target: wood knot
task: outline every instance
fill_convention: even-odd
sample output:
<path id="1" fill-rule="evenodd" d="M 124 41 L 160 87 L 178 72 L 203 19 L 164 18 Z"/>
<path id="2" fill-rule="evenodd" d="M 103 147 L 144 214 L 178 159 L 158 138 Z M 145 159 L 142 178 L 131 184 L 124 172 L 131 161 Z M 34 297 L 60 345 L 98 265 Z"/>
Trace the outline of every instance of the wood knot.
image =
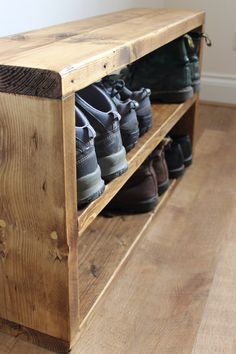
<path id="1" fill-rule="evenodd" d="M 2 219 L 0 219 L 0 258 L 3 262 L 5 260 L 8 253 L 7 247 L 6 236 L 6 230 L 5 232 L 6 226 L 6 222 Z"/>
<path id="2" fill-rule="evenodd" d="M 95 264 L 91 264 L 90 270 L 92 274 L 95 278 L 99 278 L 97 277 L 99 276 L 97 268 Z"/>
<path id="3" fill-rule="evenodd" d="M 0 219 L 0 228 L 5 228 L 6 226 L 6 222 L 2 219 Z"/>
<path id="4" fill-rule="evenodd" d="M 31 138 L 31 140 L 35 148 L 36 151 L 38 149 L 39 141 L 37 131 L 36 133 L 36 130 Z"/>
<path id="5" fill-rule="evenodd" d="M 56 231 L 52 231 L 50 235 L 51 242 L 52 246 L 49 251 L 49 255 L 50 259 L 54 262 L 57 261 L 62 262 L 62 261 L 67 259 L 68 257 L 69 249 L 67 245 L 59 245 L 59 237 L 57 232 Z"/>

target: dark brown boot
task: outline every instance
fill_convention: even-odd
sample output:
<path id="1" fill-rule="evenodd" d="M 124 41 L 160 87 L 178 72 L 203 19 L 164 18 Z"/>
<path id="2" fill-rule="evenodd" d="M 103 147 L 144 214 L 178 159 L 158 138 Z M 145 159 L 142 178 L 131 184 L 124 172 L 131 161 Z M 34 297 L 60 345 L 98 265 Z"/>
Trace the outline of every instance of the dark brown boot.
<path id="1" fill-rule="evenodd" d="M 156 174 L 153 168 L 153 163 L 150 158 L 143 163 L 137 171 L 136 171 L 122 188 L 107 206 L 105 210 L 114 211 L 132 213 L 141 213 L 150 211 L 155 208 L 158 202 L 158 192 L 157 185 Z"/>
<path id="2" fill-rule="evenodd" d="M 155 171 L 158 187 L 158 194 L 160 195 L 162 194 L 168 189 L 169 185 L 169 174 L 167 164 L 166 162 L 164 149 L 165 143 L 163 142 L 156 148 L 150 156 L 153 162 L 153 167 Z"/>

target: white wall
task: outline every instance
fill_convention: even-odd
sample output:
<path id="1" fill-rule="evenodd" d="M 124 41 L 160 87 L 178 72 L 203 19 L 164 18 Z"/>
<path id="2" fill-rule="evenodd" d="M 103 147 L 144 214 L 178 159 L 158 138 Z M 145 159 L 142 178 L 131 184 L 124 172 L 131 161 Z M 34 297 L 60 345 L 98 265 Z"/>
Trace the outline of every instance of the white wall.
<path id="1" fill-rule="evenodd" d="M 233 50 L 233 41 L 234 33 L 236 33 L 236 0 L 230 0 L 221 1 L 213 0 L 165 0 L 165 7 L 191 8 L 202 9 L 206 10 L 206 32 L 208 32 L 213 42 L 213 46 L 210 48 L 204 48 L 204 56 L 202 86 L 201 94 L 203 99 L 212 101 L 216 101 L 230 103 L 236 103 L 236 50 Z"/>
<path id="2" fill-rule="evenodd" d="M 9 1 L 5 0 L 0 0 L 0 37 L 12 34 L 31 30 L 55 24 L 93 16 L 132 7 L 147 7 L 151 6 L 162 7 L 165 0 L 121 0 L 117 1 L 107 0 L 45 0 L 36 1 L 28 0 L 13 0 Z"/>

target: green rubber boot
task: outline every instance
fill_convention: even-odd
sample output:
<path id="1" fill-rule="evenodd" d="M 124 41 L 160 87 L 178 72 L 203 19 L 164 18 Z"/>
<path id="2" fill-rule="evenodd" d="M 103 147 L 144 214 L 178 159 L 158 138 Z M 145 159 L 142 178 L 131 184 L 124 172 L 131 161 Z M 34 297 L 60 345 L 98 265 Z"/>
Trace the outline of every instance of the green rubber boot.
<path id="1" fill-rule="evenodd" d="M 147 87 L 151 89 L 151 101 L 159 101 L 169 103 L 176 103 L 183 102 L 193 96 L 190 62 L 188 56 L 184 37 L 181 37 L 173 41 L 147 55 L 130 65 L 127 69 L 122 72 L 124 78 L 128 86 L 133 90 L 140 89 L 140 87 Z"/>

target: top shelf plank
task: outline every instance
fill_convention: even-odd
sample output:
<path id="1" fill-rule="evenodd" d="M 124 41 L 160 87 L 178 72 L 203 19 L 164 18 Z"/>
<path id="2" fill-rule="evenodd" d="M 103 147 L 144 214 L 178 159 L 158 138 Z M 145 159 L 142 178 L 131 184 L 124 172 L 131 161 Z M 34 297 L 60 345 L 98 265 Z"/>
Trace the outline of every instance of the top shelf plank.
<path id="1" fill-rule="evenodd" d="M 79 21 L 72 22 L 18 35 L 0 38 L 0 91 L 52 98 L 59 98 L 67 96 L 108 74 L 132 62 L 187 32 L 202 25 L 205 19 L 205 12 L 195 10 L 163 9 L 142 9 L 138 8 L 122 11 Z"/>

